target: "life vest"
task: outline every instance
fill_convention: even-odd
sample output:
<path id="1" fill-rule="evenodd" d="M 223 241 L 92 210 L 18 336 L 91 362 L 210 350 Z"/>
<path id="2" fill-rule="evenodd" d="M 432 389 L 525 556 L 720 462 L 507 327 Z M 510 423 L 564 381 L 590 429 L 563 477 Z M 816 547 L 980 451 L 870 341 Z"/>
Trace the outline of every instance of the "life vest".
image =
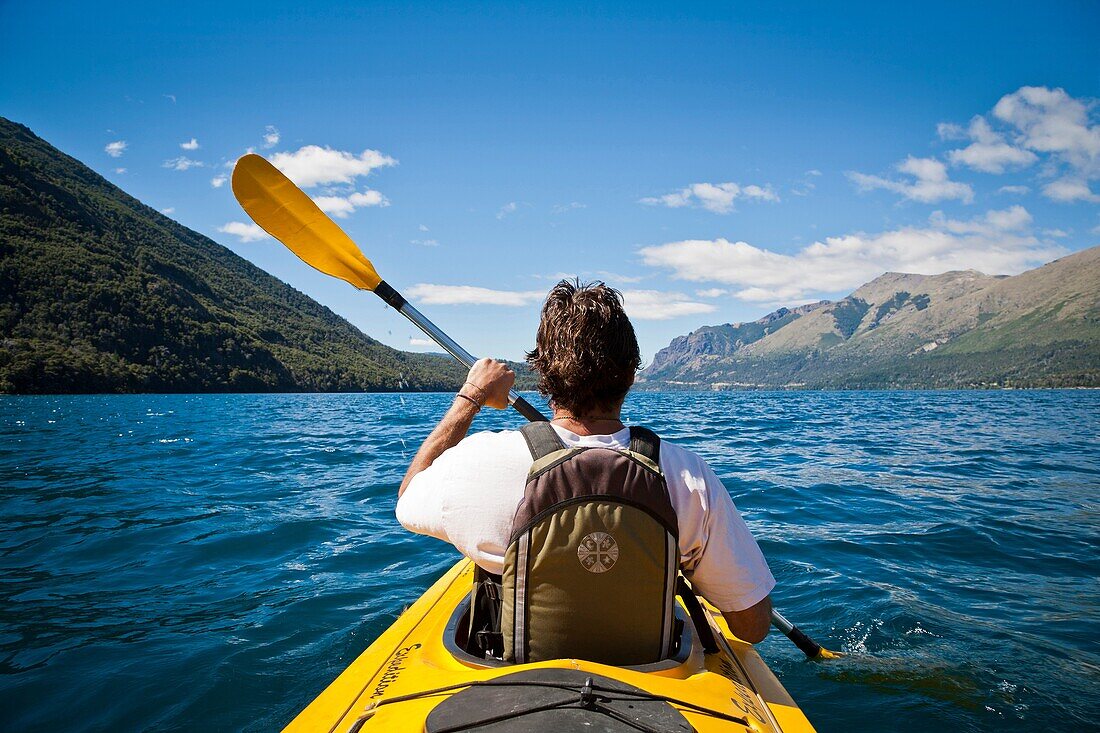
<path id="1" fill-rule="evenodd" d="M 673 643 L 676 583 L 679 564 L 678 525 L 659 462 L 660 439 L 647 428 L 631 427 L 629 449 L 564 446 L 549 422 L 531 423 L 520 429 L 530 449 L 533 460 L 522 499 L 516 512 L 504 561 L 501 626 L 505 660 L 519 663 L 573 657 L 614 665 L 648 664 L 667 658 Z"/>

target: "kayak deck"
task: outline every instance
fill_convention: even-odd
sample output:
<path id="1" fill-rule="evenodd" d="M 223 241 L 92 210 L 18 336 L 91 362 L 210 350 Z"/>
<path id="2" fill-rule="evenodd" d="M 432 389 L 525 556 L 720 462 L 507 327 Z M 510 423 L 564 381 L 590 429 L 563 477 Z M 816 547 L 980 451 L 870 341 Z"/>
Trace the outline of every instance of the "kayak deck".
<path id="1" fill-rule="evenodd" d="M 670 701 L 696 731 L 782 731 L 786 733 L 813 731 L 813 727 L 752 646 L 734 638 L 718 611 L 706 606 L 720 650 L 710 655 L 703 652 L 693 628 L 690 632 L 691 648 L 681 653 L 679 663 L 637 668 L 620 668 L 577 659 L 564 659 L 519 665 L 488 666 L 469 656 L 453 654 L 444 642 L 457 608 L 468 598 L 473 581 L 473 564 L 464 558 L 448 571 L 412 605 L 334 681 L 286 727 L 285 731 L 423 731 L 429 713 L 460 688 L 532 670 L 577 670 L 625 684 Z"/>

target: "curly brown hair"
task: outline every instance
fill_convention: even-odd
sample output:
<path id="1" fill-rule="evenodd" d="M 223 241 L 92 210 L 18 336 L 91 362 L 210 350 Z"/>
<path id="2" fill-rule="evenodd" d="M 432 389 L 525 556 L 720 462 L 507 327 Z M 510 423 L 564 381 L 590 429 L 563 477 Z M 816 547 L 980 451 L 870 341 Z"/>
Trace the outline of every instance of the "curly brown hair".
<path id="1" fill-rule="evenodd" d="M 621 293 L 601 282 L 582 284 L 578 281 L 561 280 L 550 292 L 543 307 L 534 350 L 527 354 L 527 362 L 538 375 L 538 389 L 555 407 L 567 410 L 575 416 L 585 416 L 610 409 L 624 398 L 633 383 L 635 374 L 641 365 L 640 351 L 634 330 L 624 310 Z"/>

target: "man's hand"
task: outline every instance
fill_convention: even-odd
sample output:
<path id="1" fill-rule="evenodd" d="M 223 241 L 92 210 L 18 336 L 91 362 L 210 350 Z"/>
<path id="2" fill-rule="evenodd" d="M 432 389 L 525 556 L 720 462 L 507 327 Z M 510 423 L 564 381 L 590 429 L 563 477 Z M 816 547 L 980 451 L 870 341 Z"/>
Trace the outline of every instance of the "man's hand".
<path id="1" fill-rule="evenodd" d="M 477 361 L 471 368 L 467 377 L 466 382 L 460 390 L 461 394 L 476 400 L 479 404 L 499 409 L 506 409 L 509 405 L 509 392 L 515 382 L 515 373 L 503 363 L 489 358 L 484 358 Z"/>

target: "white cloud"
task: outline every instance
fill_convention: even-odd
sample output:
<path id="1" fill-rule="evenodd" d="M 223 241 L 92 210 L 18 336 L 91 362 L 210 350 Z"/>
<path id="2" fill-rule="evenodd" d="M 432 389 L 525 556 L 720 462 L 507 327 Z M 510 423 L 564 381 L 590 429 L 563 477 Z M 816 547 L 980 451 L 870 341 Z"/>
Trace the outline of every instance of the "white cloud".
<path id="1" fill-rule="evenodd" d="M 228 176 L 223 174 L 219 174 L 211 179 L 211 186 L 215 188 L 219 188 L 223 186 L 228 180 Z"/>
<path id="2" fill-rule="evenodd" d="M 180 144 L 180 148 L 186 150 L 197 150 L 200 146 L 196 138 L 193 137 L 188 141 Z"/>
<path id="3" fill-rule="evenodd" d="M 120 157 L 127 148 L 129 144 L 124 140 L 118 140 L 107 144 L 104 149 L 108 156 L 115 158 Z"/>
<path id="4" fill-rule="evenodd" d="M 640 282 L 645 279 L 645 276 L 629 276 L 603 270 L 598 270 L 594 274 L 612 286 L 616 283 L 628 283 L 628 284 Z"/>
<path id="5" fill-rule="evenodd" d="M 770 185 L 762 186 L 752 184 L 744 186 L 731 182 L 714 184 L 705 183 L 694 183 L 678 191 L 657 197 L 648 197 L 640 199 L 639 203 L 664 206 L 670 208 L 679 208 L 689 206 L 701 207 L 712 212 L 722 214 L 730 213 L 734 208 L 733 204 L 736 199 L 743 198 L 776 202 L 780 200 Z"/>
<path id="6" fill-rule="evenodd" d="M 959 124 L 942 122 L 937 124 L 937 133 L 941 140 L 960 140 L 968 138 L 966 132 Z"/>
<path id="7" fill-rule="evenodd" d="M 170 215 L 176 212 L 174 207 L 168 207 L 166 208 L 160 209 L 160 213 L 164 214 L 165 215 Z"/>
<path id="8" fill-rule="evenodd" d="M 429 339 L 420 338 L 414 337 L 410 337 L 408 342 L 410 346 L 422 348 L 436 346 L 434 342 Z"/>
<path id="9" fill-rule="evenodd" d="M 977 269 L 991 274 L 1017 273 L 1062 255 L 1065 249 L 1042 243 L 1028 230 L 1032 217 L 1023 207 L 1015 206 L 966 221 L 950 220 L 937 211 L 925 227 L 907 227 L 875 234 L 857 233 L 823 239 L 789 255 L 772 252 L 741 241 L 713 240 L 685 240 L 640 249 L 644 264 L 666 269 L 676 278 L 696 282 L 712 282 L 735 287 L 733 295 L 742 300 L 765 303 L 788 303 L 816 295 L 847 292 L 889 270 L 930 274 L 953 270 Z"/>
<path id="10" fill-rule="evenodd" d="M 114 168 L 114 172 L 119 175 L 124 174 L 128 171 L 125 167 Z"/>
<path id="11" fill-rule="evenodd" d="M 444 285 L 421 283 L 408 288 L 407 292 L 411 298 L 428 305 L 492 305 L 518 307 L 540 302 L 545 296 L 544 291 L 506 291 L 466 285 Z"/>
<path id="12" fill-rule="evenodd" d="M 1070 233 L 1062 229 L 1055 228 L 1053 229 L 1048 229 L 1043 231 L 1043 234 L 1048 237 L 1055 238 L 1065 238 L 1071 235 Z"/>
<path id="13" fill-rule="evenodd" d="M 194 168 L 206 167 L 204 162 L 192 159 L 185 156 L 180 156 L 176 158 L 164 161 L 161 167 L 169 168 L 178 171 L 185 171 Z"/>
<path id="14" fill-rule="evenodd" d="M 412 244 L 429 247 L 434 247 L 439 245 L 438 241 L 434 239 L 414 239 L 410 240 L 410 244 Z"/>
<path id="15" fill-rule="evenodd" d="M 729 290 L 721 288 L 708 288 L 710 289 L 697 290 L 695 294 L 699 297 L 708 298 L 715 298 L 730 294 Z"/>
<path id="16" fill-rule="evenodd" d="M 558 215 L 566 213 L 572 210 L 587 208 L 587 205 L 579 202 L 574 201 L 567 204 L 559 204 L 552 207 L 551 213 Z"/>
<path id="17" fill-rule="evenodd" d="M 927 203 L 956 199 L 969 204 L 973 199 L 973 191 L 970 185 L 949 180 L 946 167 L 942 162 L 931 158 L 917 158 L 910 156 L 896 166 L 899 172 L 912 176 L 915 180 L 911 182 L 887 179 L 857 172 L 847 172 L 848 177 L 863 191 L 883 188 L 896 193 L 907 199 Z"/>
<path id="18" fill-rule="evenodd" d="M 1030 150 L 1051 154 L 1088 177 L 1100 176 L 1100 125 L 1090 121 L 1090 106 L 1083 101 L 1072 97 L 1060 88 L 1034 87 L 1026 86 L 1001 98 L 993 109 L 993 116 L 1015 128 L 1019 143 Z"/>
<path id="19" fill-rule="evenodd" d="M 623 290 L 624 308 L 630 318 L 637 320 L 667 320 L 678 317 L 712 312 L 716 310 L 715 305 L 692 301 L 686 296 L 680 293 L 649 290 Z"/>
<path id="20" fill-rule="evenodd" d="M 259 225 L 233 221 L 217 228 L 217 231 L 237 237 L 240 242 L 250 242 L 259 241 L 270 237 Z"/>
<path id="21" fill-rule="evenodd" d="M 176 104 L 177 100 L 177 99 L 176 95 L 172 94 L 163 94 L 162 96 L 165 98 L 169 99 L 173 104 Z"/>
<path id="22" fill-rule="evenodd" d="M 1070 203 L 1077 201 L 1083 201 L 1095 203 L 1100 202 L 1100 195 L 1093 193 L 1087 183 L 1083 180 L 1066 177 L 1051 182 L 1045 185 L 1042 190 L 1043 195 L 1057 202 Z"/>
<path id="23" fill-rule="evenodd" d="M 317 196 L 312 198 L 322 211 L 338 218 L 346 218 L 358 208 L 371 207 L 385 207 L 390 205 L 389 200 L 378 191 L 368 189 L 363 192 L 356 192 L 346 197 L 336 196 Z"/>
<path id="24" fill-rule="evenodd" d="M 264 146 L 266 148 L 271 148 L 278 144 L 281 138 L 279 130 L 274 125 L 269 125 L 265 127 L 265 132 L 263 136 Z"/>
<path id="25" fill-rule="evenodd" d="M 973 169 L 989 173 L 1000 174 L 1010 167 L 1028 167 L 1039 159 L 1034 153 L 1009 144 L 1005 140 L 1004 136 L 994 131 L 983 117 L 977 115 L 971 120 L 967 135 L 973 142 L 965 148 L 949 151 L 948 158 L 954 165 L 964 165 Z"/>
<path id="26" fill-rule="evenodd" d="M 496 215 L 497 220 L 503 220 L 504 218 L 518 209 L 518 204 L 515 202 L 509 202 L 500 208 Z"/>
<path id="27" fill-rule="evenodd" d="M 300 187 L 311 187 L 319 185 L 344 184 L 353 183 L 355 178 L 368 175 L 377 168 L 394 166 L 398 161 L 375 150 L 365 150 L 359 155 L 326 147 L 307 145 L 294 152 L 273 154 L 268 160 Z"/>
<path id="28" fill-rule="evenodd" d="M 420 224 L 418 228 L 420 232 L 426 232 L 430 231 L 428 227 L 424 224 Z"/>
<path id="29" fill-rule="evenodd" d="M 1015 205 L 1007 209 L 987 211 L 983 216 L 964 221 L 948 219 L 942 212 L 938 211 L 932 213 L 929 218 L 930 223 L 935 227 L 956 234 L 980 234 L 989 238 L 995 238 L 999 233 L 1018 231 L 1026 227 L 1032 223 L 1032 216 L 1023 206 Z"/>
<path id="30" fill-rule="evenodd" d="M 997 193 L 1002 194 L 1025 195 L 1029 193 L 1031 189 L 1027 186 L 1021 185 L 1007 185 L 998 189 Z"/>

